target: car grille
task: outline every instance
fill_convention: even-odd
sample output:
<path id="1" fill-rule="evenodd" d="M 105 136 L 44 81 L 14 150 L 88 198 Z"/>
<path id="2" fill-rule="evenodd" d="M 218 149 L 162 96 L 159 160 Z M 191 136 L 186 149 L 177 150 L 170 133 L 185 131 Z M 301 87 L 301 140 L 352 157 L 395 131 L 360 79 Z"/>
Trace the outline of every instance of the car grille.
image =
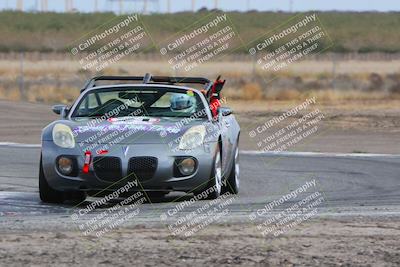
<path id="1" fill-rule="evenodd" d="M 121 162 L 120 158 L 114 157 L 95 157 L 93 160 L 93 166 L 97 177 L 103 180 L 110 181 L 117 181 L 121 179 L 122 179 Z"/>
<path id="2" fill-rule="evenodd" d="M 149 180 L 149 179 L 153 178 L 155 172 L 157 168 L 158 162 L 157 158 L 153 157 L 132 157 L 134 158 L 130 158 L 128 166 L 128 175 L 132 178 L 136 178 L 141 181 Z"/>

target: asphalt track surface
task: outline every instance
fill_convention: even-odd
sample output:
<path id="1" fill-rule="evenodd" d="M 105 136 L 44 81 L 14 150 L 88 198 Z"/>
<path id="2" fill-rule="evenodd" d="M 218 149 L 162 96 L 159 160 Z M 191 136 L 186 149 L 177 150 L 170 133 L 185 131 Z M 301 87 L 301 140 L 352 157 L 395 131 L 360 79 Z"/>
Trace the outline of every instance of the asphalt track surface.
<path id="1" fill-rule="evenodd" d="M 303 153 L 261 153 L 246 151 L 242 151 L 240 155 L 240 192 L 229 205 L 229 213 L 217 222 L 249 222 L 249 215 L 265 207 L 267 203 L 278 199 L 303 185 L 308 181 L 315 179 L 317 185 L 309 189 L 309 193 L 318 191 L 323 195 L 324 200 L 319 207 L 317 216 L 400 216 L 400 155 L 395 155 Z M 38 194 L 38 167 L 40 148 L 36 146 L 0 144 L 0 230 L 51 228 L 71 228 L 71 216 L 96 199 L 88 198 L 86 202 L 77 207 L 72 204 L 57 205 L 41 203 Z M 184 196 L 178 193 L 171 193 L 164 198 L 145 203 L 140 206 L 140 213 L 126 223 L 126 225 L 167 223 L 174 220 L 173 216 L 161 217 L 181 202 L 190 200 L 191 195 Z M 208 202 L 203 199 L 188 206 L 182 211 L 188 213 Z M 270 212 L 272 214 L 292 205 L 297 200 L 289 200 Z M 98 209 L 85 219 L 98 213 L 103 209 Z"/>

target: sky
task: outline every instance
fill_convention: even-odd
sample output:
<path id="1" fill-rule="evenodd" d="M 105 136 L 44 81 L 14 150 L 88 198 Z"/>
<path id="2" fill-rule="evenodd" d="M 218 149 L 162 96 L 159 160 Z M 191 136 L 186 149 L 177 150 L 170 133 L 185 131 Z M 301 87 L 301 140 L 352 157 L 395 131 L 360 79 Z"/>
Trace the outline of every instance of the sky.
<path id="1" fill-rule="evenodd" d="M 227 11 L 235 10 L 244 11 L 251 9 L 262 11 L 294 11 L 292 12 L 315 10 L 324 11 L 329 10 L 352 11 L 400 11 L 400 0 L 217 0 L 219 9 Z M 152 12 L 167 12 L 168 1 L 170 1 L 170 10 L 173 12 L 188 10 L 192 10 L 192 0 L 148 0 L 148 10 Z M 111 11 L 119 12 L 119 0 L 98 0 L 98 11 Z M 125 12 L 142 12 L 144 7 L 143 0 L 125 0 L 123 7 Z M 72 0 L 76 9 L 82 12 L 94 12 L 95 0 Z M 65 9 L 65 4 L 66 0 L 48 0 L 48 9 L 52 11 L 63 12 Z M 205 7 L 211 9 L 215 7 L 215 0 L 195 0 L 195 10 Z M 24 0 L 24 11 L 35 10 L 42 0 Z M 15 9 L 17 0 L 0 0 L 0 9 Z"/>

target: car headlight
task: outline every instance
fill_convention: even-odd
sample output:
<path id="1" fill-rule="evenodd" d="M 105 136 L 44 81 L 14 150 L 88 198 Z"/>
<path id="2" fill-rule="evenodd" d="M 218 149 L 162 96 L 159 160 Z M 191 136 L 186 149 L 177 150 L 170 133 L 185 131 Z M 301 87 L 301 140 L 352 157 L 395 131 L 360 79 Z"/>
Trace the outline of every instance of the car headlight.
<path id="1" fill-rule="evenodd" d="M 55 144 L 61 147 L 66 148 L 71 148 L 75 147 L 75 140 L 72 131 L 69 126 L 62 124 L 56 124 L 53 129 L 52 134 L 53 140 Z"/>
<path id="2" fill-rule="evenodd" d="M 179 149 L 184 150 L 188 150 L 193 149 L 203 144 L 204 138 L 206 133 L 206 129 L 204 125 L 199 125 L 193 127 L 186 131 L 184 135 L 182 137 L 179 144 Z"/>

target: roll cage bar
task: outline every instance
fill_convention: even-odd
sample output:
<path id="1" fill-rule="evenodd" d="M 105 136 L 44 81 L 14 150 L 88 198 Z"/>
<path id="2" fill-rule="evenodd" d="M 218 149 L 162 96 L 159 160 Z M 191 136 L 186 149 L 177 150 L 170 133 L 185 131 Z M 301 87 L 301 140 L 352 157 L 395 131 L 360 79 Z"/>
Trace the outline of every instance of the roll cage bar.
<path id="1" fill-rule="evenodd" d="M 96 82 L 101 81 L 140 81 L 144 84 L 199 84 L 204 86 L 204 89 L 208 90 L 212 86 L 212 82 L 206 78 L 198 77 L 181 77 L 159 76 L 153 76 L 147 73 L 145 76 L 100 76 L 94 77 L 87 81 L 81 91 L 82 92 L 89 88 L 96 86 Z"/>

